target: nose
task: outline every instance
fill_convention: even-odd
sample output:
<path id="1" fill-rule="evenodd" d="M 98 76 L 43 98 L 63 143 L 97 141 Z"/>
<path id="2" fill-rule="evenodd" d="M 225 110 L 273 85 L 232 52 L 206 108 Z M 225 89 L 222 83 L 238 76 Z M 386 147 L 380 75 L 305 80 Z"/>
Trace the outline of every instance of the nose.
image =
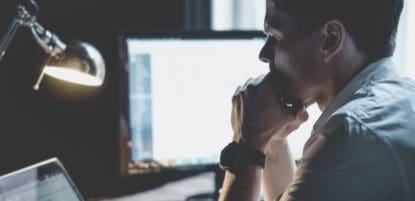
<path id="1" fill-rule="evenodd" d="M 273 49 L 271 44 L 272 42 L 270 38 L 267 38 L 267 39 L 264 45 L 260 51 L 259 56 L 259 60 L 266 63 L 270 63 L 272 62 L 273 54 Z"/>

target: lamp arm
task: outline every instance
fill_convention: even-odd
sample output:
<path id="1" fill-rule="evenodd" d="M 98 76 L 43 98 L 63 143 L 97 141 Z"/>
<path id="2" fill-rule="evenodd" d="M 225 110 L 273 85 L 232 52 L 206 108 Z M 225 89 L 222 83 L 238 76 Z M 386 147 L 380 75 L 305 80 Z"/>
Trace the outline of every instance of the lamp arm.
<path id="1" fill-rule="evenodd" d="M 19 5 L 18 7 L 17 5 L 17 13 L 7 28 L 3 37 L 0 43 L 0 62 L 4 56 L 7 49 L 16 33 L 17 30 L 20 26 L 29 24 L 36 19 L 34 16 L 30 15 L 27 11 L 24 6 Z"/>
<path id="2" fill-rule="evenodd" d="M 17 13 L 12 22 L 7 28 L 5 33 L 0 43 L 0 61 L 1 61 L 9 45 L 16 33 L 17 29 L 21 26 L 25 26 L 30 28 L 33 36 L 38 44 L 41 46 L 44 51 L 53 57 L 57 56 L 63 52 L 66 48 L 66 44 L 59 39 L 57 35 L 47 30 L 41 25 L 36 21 L 36 17 L 30 14 L 24 6 L 18 4 L 17 9 Z"/>
<path id="3" fill-rule="evenodd" d="M 63 59 L 62 55 L 69 55 L 65 53 L 67 50 L 67 45 L 59 39 L 57 35 L 49 31 L 37 22 L 36 16 L 38 12 L 38 8 L 36 2 L 33 0 L 25 0 L 24 3 L 17 6 L 17 12 L 12 21 L 8 26 L 4 34 L 0 40 L 0 61 L 2 60 L 19 27 L 22 26 L 29 28 L 38 45 L 49 55 L 54 59 Z M 72 44 L 72 50 L 81 53 L 84 60 L 80 61 L 77 67 L 76 72 L 87 74 L 82 76 L 82 79 L 73 79 L 68 77 L 68 76 L 61 78 L 76 83 L 93 86 L 98 86 L 102 85 L 105 72 L 105 66 L 103 58 L 96 49 L 86 43 L 80 43 L 76 46 Z M 59 78 L 62 77 L 59 73 L 47 73 L 44 68 L 39 78 L 34 87 L 35 91 L 39 89 L 39 85 L 45 73 Z M 80 67 L 83 71 L 79 69 Z"/>
<path id="4" fill-rule="evenodd" d="M 57 35 L 47 30 L 37 22 L 35 22 L 30 25 L 32 33 L 34 37 L 37 42 L 44 50 L 47 53 L 53 57 L 57 56 L 62 53 L 66 48 L 66 44 L 59 39 Z"/>

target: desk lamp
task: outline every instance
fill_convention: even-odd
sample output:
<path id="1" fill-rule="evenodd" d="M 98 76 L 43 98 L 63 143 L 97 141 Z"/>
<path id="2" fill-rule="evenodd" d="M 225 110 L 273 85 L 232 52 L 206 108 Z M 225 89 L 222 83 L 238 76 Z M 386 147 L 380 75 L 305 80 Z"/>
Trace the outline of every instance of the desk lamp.
<path id="1" fill-rule="evenodd" d="M 38 90 L 41 81 L 45 74 L 68 82 L 90 86 L 98 86 L 102 85 L 105 73 L 105 65 L 104 60 L 98 50 L 88 43 L 78 41 L 67 44 L 60 40 L 57 35 L 47 30 L 36 21 L 36 16 L 38 12 L 37 4 L 32 0 L 28 0 L 24 2 L 28 5 L 21 4 L 17 5 L 17 12 L 11 23 L 7 28 L 4 35 L 0 40 L 0 61 L 1 61 L 6 52 L 6 51 L 18 28 L 22 26 L 29 28 L 34 38 L 44 51 L 50 56 L 39 77 L 34 86 L 34 90 Z"/>

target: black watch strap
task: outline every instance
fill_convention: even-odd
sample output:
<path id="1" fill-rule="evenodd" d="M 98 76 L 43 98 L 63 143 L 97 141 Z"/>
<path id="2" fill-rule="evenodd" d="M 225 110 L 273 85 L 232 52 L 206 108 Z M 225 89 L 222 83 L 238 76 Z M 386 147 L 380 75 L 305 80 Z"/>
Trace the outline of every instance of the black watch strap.
<path id="1" fill-rule="evenodd" d="M 228 170 L 232 172 L 236 172 L 238 169 L 242 167 L 250 164 L 259 166 L 263 168 L 265 167 L 265 154 L 260 151 L 247 148 L 246 146 L 240 143 L 235 142 L 231 142 L 222 150 L 220 158 L 220 167 L 225 170 Z"/>
<path id="2" fill-rule="evenodd" d="M 249 164 L 252 164 L 257 165 L 263 168 L 265 167 L 265 154 L 262 152 L 257 150 L 249 149 L 245 152 L 246 156 L 245 159 L 248 161 L 245 161 Z"/>

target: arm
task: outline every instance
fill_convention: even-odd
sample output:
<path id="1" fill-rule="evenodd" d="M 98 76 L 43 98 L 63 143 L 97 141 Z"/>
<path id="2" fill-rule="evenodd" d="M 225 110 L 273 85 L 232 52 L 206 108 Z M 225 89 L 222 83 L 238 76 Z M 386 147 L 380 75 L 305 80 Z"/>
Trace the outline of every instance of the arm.
<path id="1" fill-rule="evenodd" d="M 294 160 L 292 157 L 289 146 L 286 136 L 298 128 L 298 126 L 304 122 L 308 119 L 308 115 L 304 108 L 302 111 L 298 111 L 295 120 L 289 123 L 272 136 L 267 145 L 266 150 L 266 162 L 264 170 L 263 179 L 264 189 L 263 187 L 265 201 L 273 201 L 275 200 L 284 193 L 288 186 L 293 180 L 296 169 L 296 165 Z"/>
<path id="2" fill-rule="evenodd" d="M 264 170 L 260 167 L 254 165 L 245 167 L 241 170 L 240 174 L 236 176 L 229 172 L 225 172 L 225 178 L 221 192 L 221 196 L 220 201 L 229 200 L 246 200 L 248 201 L 259 200 L 259 196 L 261 188 L 261 180 L 263 177 L 264 191 L 264 195 L 265 201 L 273 201 L 284 192 L 287 187 L 292 181 L 295 169 L 295 165 L 290 153 L 287 140 L 285 139 L 282 140 L 278 139 L 269 143 L 266 149 L 266 161 Z M 228 197 L 224 198 L 226 194 Z"/>
<path id="3" fill-rule="evenodd" d="M 264 193 L 264 197 L 265 201 L 275 201 L 277 197 L 283 193 L 292 181 L 294 176 L 295 168 L 295 164 L 292 158 L 288 144 L 287 139 L 275 139 L 275 140 L 271 138 L 266 150 L 266 162 L 263 175 Z"/>
<path id="4" fill-rule="evenodd" d="M 225 174 L 225 177 L 222 188 L 220 191 L 220 196 L 219 201 L 250 201 L 259 200 L 260 191 L 261 187 L 261 180 L 263 172 L 262 168 L 257 166 L 251 165 L 253 166 L 248 166 L 241 168 L 238 175 L 236 175 L 227 171 Z"/>
<path id="5" fill-rule="evenodd" d="M 300 124 L 308 118 L 304 110 L 300 115 L 296 115 L 282 104 L 275 90 L 275 84 L 269 75 L 248 81 L 243 87 L 239 87 L 232 100 L 233 104 L 232 111 L 232 127 L 234 131 L 234 141 L 243 144 L 246 148 L 257 150 L 265 153 L 267 145 L 272 136 L 275 140 L 286 143 L 277 143 L 274 145 L 284 145 L 280 148 L 276 148 L 271 151 L 282 151 L 281 156 L 287 156 L 282 160 L 278 160 L 278 167 L 286 167 L 281 170 L 273 170 L 281 172 L 272 176 L 278 176 L 288 173 L 291 175 L 293 171 L 290 167 L 292 163 L 288 154 L 285 137 Z M 258 200 L 260 192 L 263 172 L 262 167 L 251 165 L 247 165 L 240 168 L 237 174 L 226 172 L 224 181 L 219 200 L 223 201 L 226 200 Z M 289 176 L 285 178 L 278 178 L 273 181 L 267 179 L 267 184 L 273 185 L 277 186 L 278 192 L 287 186 L 293 176 Z M 271 163 L 266 169 L 270 170 L 275 164 Z M 278 193 L 274 191 L 267 190 L 271 193 Z M 278 152 L 275 156 L 280 156 Z M 267 175 L 271 175 L 269 170 Z M 275 197 L 275 195 L 267 197 Z"/>

